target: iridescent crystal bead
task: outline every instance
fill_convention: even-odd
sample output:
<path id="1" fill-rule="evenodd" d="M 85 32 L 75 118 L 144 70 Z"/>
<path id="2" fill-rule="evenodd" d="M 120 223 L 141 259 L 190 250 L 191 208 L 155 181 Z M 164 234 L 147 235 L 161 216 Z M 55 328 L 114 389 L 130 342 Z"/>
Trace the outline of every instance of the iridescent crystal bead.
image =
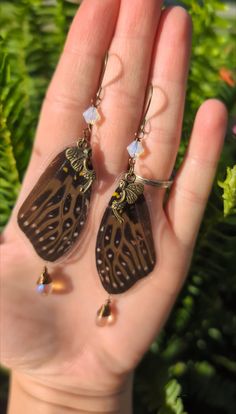
<path id="1" fill-rule="evenodd" d="M 49 295 L 52 292 L 53 288 L 52 279 L 48 272 L 48 270 L 46 266 L 45 266 L 43 271 L 37 281 L 37 285 L 36 290 L 39 294 L 45 295 Z"/>
<path id="2" fill-rule="evenodd" d="M 132 143 L 127 146 L 127 150 L 129 154 L 132 158 L 136 158 L 140 156 L 144 151 L 144 150 L 143 146 L 141 142 L 137 140 L 134 140 Z"/>
<path id="3" fill-rule="evenodd" d="M 83 111 L 83 116 L 87 124 L 89 124 L 93 125 L 101 119 L 101 117 L 96 107 L 92 105 L 84 112 Z"/>
<path id="4" fill-rule="evenodd" d="M 42 295 L 49 295 L 52 291 L 53 288 L 52 283 L 47 283 L 49 284 L 38 284 L 36 288 L 37 293 L 38 293 Z"/>

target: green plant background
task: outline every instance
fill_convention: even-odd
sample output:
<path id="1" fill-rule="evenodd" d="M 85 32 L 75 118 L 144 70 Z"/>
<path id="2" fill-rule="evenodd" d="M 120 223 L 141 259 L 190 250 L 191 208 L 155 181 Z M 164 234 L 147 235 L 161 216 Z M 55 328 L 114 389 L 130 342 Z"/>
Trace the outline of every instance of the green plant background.
<path id="1" fill-rule="evenodd" d="M 235 308 L 236 286 L 236 165 L 236 141 L 231 131 L 235 108 L 236 88 L 227 84 L 219 77 L 219 70 L 223 67 L 233 71 L 236 67 L 235 32 L 236 17 L 225 18 L 223 3 L 217 0 L 202 2 L 195 0 L 185 0 L 181 2 L 187 8 L 192 16 L 194 29 L 193 47 L 182 138 L 177 164 L 181 161 L 187 145 L 192 124 L 197 108 L 205 98 L 218 97 L 224 101 L 231 115 L 231 119 L 213 190 L 209 200 L 186 284 L 178 300 L 166 327 L 153 344 L 136 371 L 134 395 L 134 412 L 138 414 L 150 413 L 167 414 L 198 413 L 217 414 L 234 414 L 236 410 L 236 321 Z M 1 0 L 0 21 L 1 32 L 0 45 L 0 174 L 1 185 L 0 198 L 1 229 L 5 225 L 15 202 L 29 158 L 41 103 L 47 86 L 62 48 L 68 28 L 77 6 L 71 2 L 64 0 L 17 0 L 7 1 Z M 7 371 L 2 369 L 0 373 L 3 386 L 1 400 L 3 414 L 5 412 L 8 376 Z"/>

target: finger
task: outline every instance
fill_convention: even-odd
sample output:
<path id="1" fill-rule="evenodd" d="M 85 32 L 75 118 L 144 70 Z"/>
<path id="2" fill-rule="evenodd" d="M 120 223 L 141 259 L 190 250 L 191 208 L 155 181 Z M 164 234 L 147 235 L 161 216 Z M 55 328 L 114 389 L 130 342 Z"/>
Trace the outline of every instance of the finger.
<path id="1" fill-rule="evenodd" d="M 103 169 L 110 174 L 116 174 L 126 167 L 128 156 L 126 148 L 128 144 L 134 137 L 141 115 L 147 82 L 148 81 L 153 44 L 160 15 L 161 4 L 161 0 L 149 0 L 144 3 L 143 0 L 135 0 L 131 2 L 124 0 L 121 3 L 119 16 L 113 40 L 110 49 L 110 53 L 111 59 L 109 59 L 107 70 L 105 75 L 104 84 L 108 83 L 110 79 L 115 79 L 105 91 L 105 95 L 101 106 L 105 121 L 96 132 L 99 138 L 99 142 L 100 150 L 103 156 Z"/>
<path id="2" fill-rule="evenodd" d="M 168 179 L 174 165 L 181 133 L 183 113 L 185 98 L 186 84 L 188 73 L 191 44 L 191 19 L 186 10 L 181 7 L 173 7 L 163 11 L 157 35 L 154 53 L 151 82 L 153 86 L 153 96 L 149 112 L 151 119 L 146 128 L 151 132 L 144 139 L 144 145 L 145 151 L 144 156 L 139 158 L 139 166 L 141 175 L 151 178 L 162 179 Z"/>
<path id="3" fill-rule="evenodd" d="M 114 31 L 119 9 L 120 0 L 84 0 L 77 13 L 70 28 L 63 52 L 48 90 L 43 106 L 36 136 L 35 149 L 43 155 L 55 151 L 69 143 L 74 142 L 78 137 L 84 125 L 82 113 L 90 103 L 91 98 L 95 95 L 98 86 L 99 78 L 104 56 L 109 46 Z"/>
<path id="4" fill-rule="evenodd" d="M 183 164 L 178 173 L 171 191 L 167 207 L 167 213 L 169 220 L 174 232 L 179 240 L 186 245 L 193 245 L 195 240 L 202 217 L 205 208 L 212 184 L 225 135 L 227 122 L 227 112 L 224 105 L 220 101 L 214 100 L 207 100 L 200 108 L 196 117 L 189 146 Z"/>

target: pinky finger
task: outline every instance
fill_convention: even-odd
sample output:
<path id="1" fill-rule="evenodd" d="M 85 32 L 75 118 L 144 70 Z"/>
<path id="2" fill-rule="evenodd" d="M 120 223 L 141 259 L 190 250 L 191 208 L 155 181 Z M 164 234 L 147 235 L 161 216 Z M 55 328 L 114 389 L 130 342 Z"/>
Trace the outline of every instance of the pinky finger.
<path id="1" fill-rule="evenodd" d="M 224 105 L 220 101 L 211 99 L 203 103 L 198 111 L 194 124 L 189 145 L 182 165 L 179 170 L 172 188 L 166 208 L 166 212 L 173 230 L 179 241 L 185 245 L 190 247 L 194 244 L 208 198 L 212 186 L 226 131 L 227 121 L 227 112 Z"/>

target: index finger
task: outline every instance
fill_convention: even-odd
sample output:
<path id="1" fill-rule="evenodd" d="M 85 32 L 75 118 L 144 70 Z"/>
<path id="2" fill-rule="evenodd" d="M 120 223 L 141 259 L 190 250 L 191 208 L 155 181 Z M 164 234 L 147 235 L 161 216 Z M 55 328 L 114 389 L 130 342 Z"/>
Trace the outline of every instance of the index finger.
<path id="1" fill-rule="evenodd" d="M 76 140 L 84 125 L 82 113 L 89 104 L 91 99 L 95 94 L 98 86 L 99 78 L 104 56 L 110 44 L 119 11 L 120 0 L 84 0 L 77 13 L 73 21 L 67 37 L 64 49 L 49 87 L 42 107 L 41 114 L 37 130 L 34 151 L 29 170 L 28 178 L 33 181 L 33 173 L 38 162 L 38 153 L 42 157 L 46 157 L 49 153 L 59 152 L 59 149 Z"/>

